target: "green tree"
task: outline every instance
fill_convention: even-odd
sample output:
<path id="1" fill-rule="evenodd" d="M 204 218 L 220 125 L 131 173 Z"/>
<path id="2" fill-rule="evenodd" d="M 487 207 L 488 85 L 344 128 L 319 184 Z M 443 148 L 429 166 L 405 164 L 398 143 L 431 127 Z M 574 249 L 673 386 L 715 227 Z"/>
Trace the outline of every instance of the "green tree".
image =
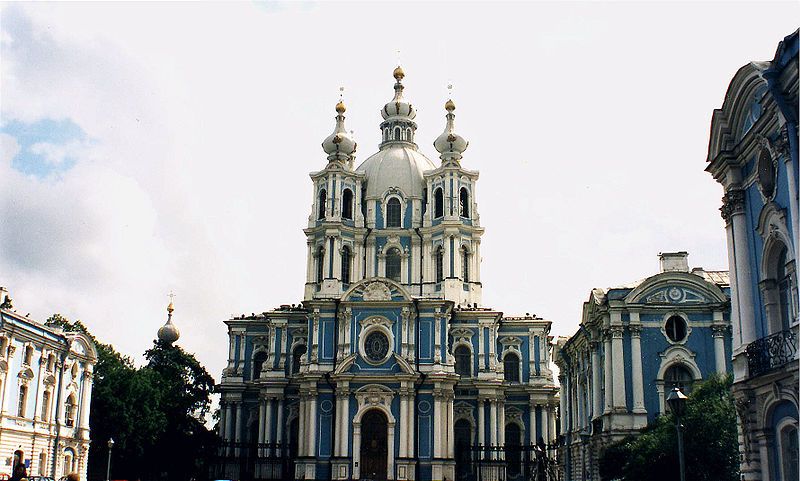
<path id="1" fill-rule="evenodd" d="M 684 447 L 687 479 L 694 481 L 737 481 L 739 476 L 738 465 L 738 447 L 735 409 L 731 393 L 732 377 L 728 376 L 713 376 L 704 382 L 697 384 L 688 399 L 685 413 L 681 420 L 684 430 Z M 670 413 L 659 417 L 653 425 L 647 428 L 637 437 L 624 439 L 606 448 L 599 459 L 602 479 L 623 479 L 627 481 L 673 481 L 678 478 L 677 437 L 674 418 Z"/>
<path id="2" fill-rule="evenodd" d="M 92 444 L 88 469 L 90 479 L 105 479 L 109 437 L 116 441 L 112 451 L 112 477 L 116 479 L 166 479 L 180 481 L 192 477 L 203 479 L 208 471 L 203 461 L 208 458 L 215 439 L 214 433 L 207 429 L 204 422 L 210 407 L 210 395 L 215 387 L 213 379 L 194 357 L 177 346 L 172 346 L 156 341 L 154 347 L 144 353 L 149 364 L 137 369 L 131 359 L 116 352 L 113 346 L 99 342 L 80 321 L 72 322 L 55 313 L 46 323 L 67 331 L 82 332 L 94 340 L 98 353 L 98 361 L 95 367 L 90 420 Z"/>
<path id="3" fill-rule="evenodd" d="M 205 463 L 209 456 L 216 440 L 214 433 L 207 428 L 205 422 L 211 405 L 210 396 L 213 392 L 215 384 L 211 376 L 192 354 L 186 352 L 178 346 L 155 340 L 154 346 L 144 354 L 149 363 L 143 370 L 151 371 L 160 395 L 159 409 L 166 417 L 166 426 L 164 431 L 148 453 L 148 459 L 152 461 L 156 476 L 163 479 L 176 480 L 206 477 L 209 468 Z"/>

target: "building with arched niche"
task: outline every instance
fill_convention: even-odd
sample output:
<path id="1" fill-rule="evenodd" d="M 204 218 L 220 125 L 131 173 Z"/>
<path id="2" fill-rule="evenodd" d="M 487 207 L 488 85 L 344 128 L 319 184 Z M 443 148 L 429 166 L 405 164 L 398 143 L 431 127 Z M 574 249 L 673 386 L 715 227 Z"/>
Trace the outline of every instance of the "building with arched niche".
<path id="1" fill-rule="evenodd" d="M 0 309 L 0 473 L 11 475 L 15 451 L 22 451 L 29 476 L 43 476 L 57 479 L 73 472 L 85 479 L 90 445 L 90 426 L 89 421 L 94 367 L 97 361 L 97 351 L 91 339 L 80 332 L 65 332 L 55 326 L 42 324 L 16 312 L 7 291 L 0 286 L 0 297 L 4 296 Z"/>
<path id="2" fill-rule="evenodd" d="M 660 253 L 661 272 L 638 282 L 608 289 L 593 289 L 584 305 L 579 331 L 570 338 L 559 338 L 553 358 L 559 368 L 561 441 L 559 465 L 565 481 L 599 481 L 598 460 L 604 447 L 629 435 L 634 435 L 664 413 L 666 397 L 675 386 L 688 395 L 693 384 L 713 374 L 730 372 L 731 335 L 728 273 L 697 268 L 689 270 L 687 252 Z"/>
<path id="3" fill-rule="evenodd" d="M 301 304 L 228 320 L 229 360 L 220 382 L 222 458 L 219 474 L 231 480 L 288 477 L 299 479 L 451 480 L 474 475 L 475 446 L 517 446 L 551 442 L 555 437 L 557 391 L 550 368 L 550 322 L 534 316 L 511 317 L 481 304 L 481 224 L 476 199 L 479 174 L 462 166 L 462 155 L 468 144 L 454 129 L 454 102 L 447 100 L 445 130 L 433 143 L 441 158 L 436 164 L 421 152 L 416 142 L 416 108 L 404 97 L 403 70 L 395 69 L 394 98 L 381 109 L 379 150 L 354 168 L 356 144 L 345 127 L 345 104 L 336 104 L 336 127 L 323 143 L 328 165 L 311 175 L 313 203 L 306 230 L 307 254 L 305 297 Z M 502 479 L 523 477 L 518 457 L 511 457 Z M 276 452 L 289 463 L 274 464 Z"/>
<path id="4" fill-rule="evenodd" d="M 751 62 L 740 68 L 731 81 L 721 108 L 713 112 L 706 170 L 723 186 L 725 192 L 721 209 L 727 235 L 729 265 L 731 269 L 734 385 L 740 441 L 740 467 L 743 480 L 786 481 L 798 479 L 798 298 L 797 270 L 798 248 L 798 91 L 798 35 L 797 30 L 780 42 L 773 61 Z"/>

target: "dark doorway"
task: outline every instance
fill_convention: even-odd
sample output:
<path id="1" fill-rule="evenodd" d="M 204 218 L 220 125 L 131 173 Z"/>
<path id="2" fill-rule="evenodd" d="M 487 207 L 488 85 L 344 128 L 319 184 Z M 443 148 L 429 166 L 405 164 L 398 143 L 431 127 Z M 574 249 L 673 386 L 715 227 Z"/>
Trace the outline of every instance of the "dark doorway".
<path id="1" fill-rule="evenodd" d="M 361 436 L 360 459 L 361 466 L 360 473 L 360 478 L 378 481 L 385 481 L 387 477 L 388 447 L 387 437 L 388 433 L 387 430 L 388 422 L 386 416 L 379 410 L 373 409 L 364 414 L 361 420 Z"/>
<path id="2" fill-rule="evenodd" d="M 463 480 L 472 479 L 471 474 L 471 458 L 470 460 L 472 442 L 471 441 L 471 424 L 466 419 L 460 419 L 455 424 L 454 430 L 455 442 L 456 479 Z"/>
<path id="3" fill-rule="evenodd" d="M 505 446 L 507 465 L 507 471 L 508 479 L 513 479 L 521 475 L 521 463 L 522 459 L 521 454 L 521 432 L 520 427 L 516 424 L 512 423 L 505 426 Z"/>

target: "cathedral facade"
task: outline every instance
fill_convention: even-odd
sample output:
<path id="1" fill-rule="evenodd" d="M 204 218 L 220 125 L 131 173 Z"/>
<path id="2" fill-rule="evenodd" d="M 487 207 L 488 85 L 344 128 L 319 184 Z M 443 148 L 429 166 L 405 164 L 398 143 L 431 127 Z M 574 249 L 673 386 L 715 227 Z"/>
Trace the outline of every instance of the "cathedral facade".
<path id="1" fill-rule="evenodd" d="M 523 476 L 517 457 L 475 449 L 552 443 L 556 436 L 557 391 L 550 368 L 550 322 L 534 316 L 511 317 L 481 304 L 481 226 L 477 201 L 478 172 L 462 166 L 462 156 L 469 143 L 454 130 L 454 102 L 447 100 L 444 131 L 433 143 L 441 158 L 436 164 L 422 153 L 416 143 L 415 107 L 404 97 L 403 70 L 394 70 L 394 96 L 382 109 L 380 150 L 354 168 L 356 144 L 345 127 L 345 105 L 339 101 L 334 132 L 322 142 L 328 165 L 312 174 L 313 202 L 306 230 L 307 256 L 304 302 L 228 320 L 229 362 L 222 375 L 220 432 L 224 460 L 227 479 L 272 479 L 289 476 L 298 479 L 451 480 L 471 477 L 476 458 L 504 459 L 503 480 Z M 279 454 L 285 462 L 280 468 L 264 460 Z"/>
<path id="2" fill-rule="evenodd" d="M 779 43 L 775 56 L 771 61 L 749 63 L 741 67 L 731 81 L 721 108 L 713 111 L 706 171 L 725 188 L 721 212 L 725 222 L 729 264 L 731 269 L 734 385 L 740 445 L 740 467 L 743 481 L 794 481 L 800 476 L 798 438 L 800 396 L 797 391 L 800 380 L 798 337 L 799 328 L 797 259 L 800 254 L 798 223 L 800 212 L 798 205 L 798 30 Z"/>

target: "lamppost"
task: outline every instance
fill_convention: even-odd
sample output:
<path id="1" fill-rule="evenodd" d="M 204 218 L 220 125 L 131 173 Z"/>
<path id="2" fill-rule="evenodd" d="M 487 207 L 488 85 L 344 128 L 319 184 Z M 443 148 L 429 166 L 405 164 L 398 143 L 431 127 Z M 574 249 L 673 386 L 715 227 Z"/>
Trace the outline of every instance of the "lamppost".
<path id="1" fill-rule="evenodd" d="M 109 438 L 107 445 L 108 447 L 107 469 L 107 472 L 106 481 L 110 481 L 110 475 L 111 455 L 112 449 L 115 443 L 113 439 L 114 438 Z"/>
<path id="2" fill-rule="evenodd" d="M 680 418 L 684 414 L 687 398 L 677 386 L 672 390 L 667 398 L 667 403 L 671 412 L 674 414 L 676 423 L 678 446 L 680 477 L 680 481 L 685 481 L 685 470 L 684 451 L 682 431 L 682 427 Z"/>

